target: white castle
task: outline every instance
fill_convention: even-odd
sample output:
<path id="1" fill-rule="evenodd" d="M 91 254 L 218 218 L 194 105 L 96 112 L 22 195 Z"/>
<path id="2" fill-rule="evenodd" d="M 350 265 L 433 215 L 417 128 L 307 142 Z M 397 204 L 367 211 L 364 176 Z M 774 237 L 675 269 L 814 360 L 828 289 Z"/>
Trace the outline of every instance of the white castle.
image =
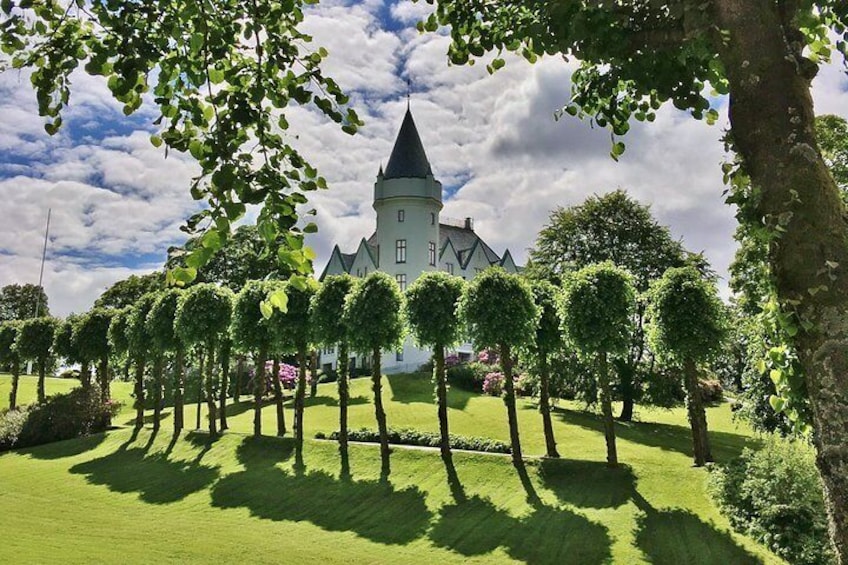
<path id="1" fill-rule="evenodd" d="M 435 179 L 411 113 L 408 107 L 385 171 L 380 167 L 374 187 L 373 205 L 377 216 L 375 232 L 367 239 L 363 238 L 354 253 L 344 253 L 335 245 L 320 280 L 329 275 L 346 273 L 361 278 L 378 269 L 393 276 L 403 292 L 423 271 L 441 270 L 468 280 L 490 266 L 497 265 L 512 273 L 520 271 L 507 249 L 501 257 L 475 233 L 472 218 L 456 221 L 439 218 L 443 207 L 441 183 Z M 430 359 L 431 351 L 417 348 L 409 336 L 400 351 L 384 353 L 380 364 L 386 373 L 413 371 Z M 336 367 L 335 349 L 326 349 L 321 352 L 321 363 L 324 368 Z M 472 355 L 471 345 L 466 344 L 456 349 L 461 357 Z M 367 365 L 369 360 L 352 358 L 352 367 Z"/>

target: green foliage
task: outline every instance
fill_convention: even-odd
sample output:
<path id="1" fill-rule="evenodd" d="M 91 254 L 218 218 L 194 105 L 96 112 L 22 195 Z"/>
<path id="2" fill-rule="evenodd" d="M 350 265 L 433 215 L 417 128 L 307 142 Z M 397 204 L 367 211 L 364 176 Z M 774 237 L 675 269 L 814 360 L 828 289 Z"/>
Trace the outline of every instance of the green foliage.
<path id="1" fill-rule="evenodd" d="M 125 279 L 116 282 L 99 296 L 93 305 L 97 308 L 115 308 L 120 309 L 134 305 L 141 297 L 148 293 L 160 291 L 165 289 L 165 274 L 159 270 L 145 275 L 132 275 Z"/>
<path id="2" fill-rule="evenodd" d="M 82 316 L 74 326 L 73 339 L 77 346 L 81 358 L 90 361 L 99 360 L 108 356 L 110 351 L 108 336 L 112 318 L 116 311 L 112 309 L 95 308 Z"/>
<path id="3" fill-rule="evenodd" d="M 111 321 L 108 333 L 109 344 L 113 354 L 122 355 L 128 351 L 129 347 L 128 332 L 130 316 L 133 308 L 128 306 L 116 311 Z"/>
<path id="4" fill-rule="evenodd" d="M 136 357 L 145 357 L 149 351 L 151 346 L 152 338 L 147 330 L 146 321 L 147 317 L 157 298 L 157 292 L 149 292 L 137 300 L 131 308 L 128 316 L 126 330 L 128 349 L 127 349 L 131 356 Z"/>
<path id="5" fill-rule="evenodd" d="M 18 353 L 22 359 L 37 361 L 42 359 L 46 359 L 50 352 L 53 342 L 54 334 L 58 325 L 58 320 L 48 317 L 41 317 L 39 318 L 31 318 L 21 322 L 15 344 Z"/>
<path id="6" fill-rule="evenodd" d="M 272 343 L 271 320 L 262 315 L 260 304 L 265 301 L 270 293 L 282 289 L 282 283 L 275 281 L 248 281 L 235 297 L 233 307 L 230 334 L 233 343 L 236 348 L 246 352 L 270 348 Z"/>
<path id="7" fill-rule="evenodd" d="M 299 288 L 290 282 L 286 283 L 283 288 L 287 297 L 287 305 L 285 311 L 275 309 L 271 318 L 271 331 L 280 348 L 280 352 L 286 352 L 293 353 L 307 349 L 312 339 L 312 334 L 310 306 L 312 298 L 316 293 L 318 285 L 313 279 L 308 279 L 308 283 Z"/>
<path id="8" fill-rule="evenodd" d="M 32 284 L 10 284 L 0 288 L 0 321 L 22 320 L 35 317 L 38 309 L 38 316 L 49 316 L 48 299 L 42 287 Z"/>
<path id="9" fill-rule="evenodd" d="M 59 357 L 63 358 L 70 363 L 76 363 L 82 360 L 76 341 L 73 336 L 75 327 L 79 320 L 80 316 L 72 314 L 58 323 L 54 336 L 53 353 Z"/>
<path id="10" fill-rule="evenodd" d="M 17 361 L 18 355 L 15 345 L 19 329 L 19 323 L 12 321 L 0 322 L 0 365 L 10 364 Z"/>
<path id="11" fill-rule="evenodd" d="M 201 344 L 214 344 L 228 329 L 231 321 L 234 295 L 229 289 L 210 283 L 203 283 L 191 287 L 182 295 L 178 305 L 174 324 L 176 334 L 186 345 Z"/>
<path id="12" fill-rule="evenodd" d="M 836 561 L 829 545 L 821 480 L 815 465 L 815 451 L 802 441 L 788 441 L 771 436 L 760 451 L 746 449 L 741 456 L 724 466 L 714 468 L 710 476 L 709 485 L 710 492 L 735 529 L 760 541 L 775 553 L 791 563 L 801 565 L 830 565 Z"/>
<path id="13" fill-rule="evenodd" d="M 727 333 L 724 307 L 719 299 L 715 285 L 708 281 L 692 267 L 671 268 L 659 279 L 652 284 L 649 292 L 647 313 L 648 321 L 647 332 L 653 351 L 661 358 L 673 363 L 682 363 L 689 360 L 699 363 L 707 361 L 720 350 Z"/>
<path id="14" fill-rule="evenodd" d="M 401 314 L 403 307 L 403 297 L 395 280 L 384 272 L 376 271 L 357 281 L 346 298 L 343 313 L 344 321 L 351 329 L 350 343 L 353 350 L 370 354 L 374 349 L 392 350 L 398 348 L 403 342 L 405 330 Z"/>
<path id="15" fill-rule="evenodd" d="M 506 454 L 511 453 L 511 449 L 509 445 L 503 442 L 487 438 L 462 436 L 450 434 L 449 438 L 450 448 L 464 450 Z M 435 432 L 427 432 L 408 428 L 400 429 L 393 429 L 388 429 L 389 443 L 399 445 L 407 445 L 431 447 L 436 448 L 440 447 L 440 434 Z M 349 430 L 348 439 L 352 441 L 379 443 L 380 439 L 378 431 L 363 428 L 358 430 Z M 335 431 L 327 436 L 321 433 L 315 435 L 319 439 L 338 440 L 339 432 Z"/>
<path id="16" fill-rule="evenodd" d="M 160 353 L 176 350 L 181 345 L 174 329 L 174 324 L 179 301 L 184 291 L 173 288 L 156 294 L 156 299 L 147 315 L 145 322 L 145 331 L 151 338 L 151 348 Z"/>
<path id="17" fill-rule="evenodd" d="M 76 388 L 67 393 L 50 396 L 45 402 L 0 414 L 0 452 L 11 449 L 28 447 L 77 437 L 104 431 L 108 428 L 113 411 L 113 405 L 101 403 L 99 390 L 94 386 L 87 389 Z"/>
<path id="18" fill-rule="evenodd" d="M 312 327 L 315 340 L 323 345 L 332 346 L 348 339 L 349 329 L 340 313 L 343 312 L 346 298 L 354 286 L 354 280 L 349 274 L 327 276 L 312 299 L 311 305 Z"/>
<path id="19" fill-rule="evenodd" d="M 500 365 L 494 364 L 494 365 L 477 362 L 459 364 L 446 369 L 446 373 L 447 379 L 450 385 L 471 392 L 482 392 L 486 374 L 501 371 Z"/>
<path id="20" fill-rule="evenodd" d="M 429 271 L 421 274 L 407 290 L 405 297 L 405 317 L 418 343 L 425 346 L 438 346 L 449 347 L 459 341 L 461 325 L 457 312 L 457 307 L 465 285 L 462 279 L 440 271 Z"/>
<path id="21" fill-rule="evenodd" d="M 632 326 L 632 316 L 635 306 L 635 295 L 631 276 L 625 271 L 609 262 L 606 262 L 582 268 L 569 279 L 563 303 L 563 325 L 569 338 L 583 355 L 590 356 L 603 351 L 617 356 L 625 353 L 629 343 Z"/>
<path id="22" fill-rule="evenodd" d="M 534 301 L 541 313 L 537 323 L 533 348 L 535 353 L 547 355 L 561 348 L 564 343 L 564 337 L 561 329 L 562 321 L 560 313 L 560 293 L 557 287 L 544 280 L 531 280 L 530 283 L 533 294 Z"/>
<path id="23" fill-rule="evenodd" d="M 457 309 L 467 332 L 477 349 L 496 348 L 502 344 L 508 344 L 514 347 L 530 346 L 533 342 L 536 325 L 540 312 L 534 302 L 533 293 L 528 282 L 520 276 L 506 273 L 502 268 L 489 268 L 474 278 L 466 287 Z"/>
<path id="24" fill-rule="evenodd" d="M 833 115 L 816 116 L 815 124 L 816 128 L 816 139 L 825 162 L 842 194 L 844 200 L 848 201 L 848 121 L 839 116 Z"/>
<path id="25" fill-rule="evenodd" d="M 300 30 L 308 0 L 277 1 L 267 0 L 228 0 L 211 4 L 200 2 L 164 4 L 156 0 L 133 2 L 96 2 L 81 8 L 21 0 L 7 0 L 2 3 L 6 18 L 0 34 L 0 43 L 14 68 L 30 68 L 40 114 L 48 118 L 45 128 L 50 135 L 57 133 L 70 97 L 70 76 L 81 64 L 86 74 L 102 76 L 113 97 L 124 105 L 124 114 L 131 115 L 144 104 L 156 105 L 158 132 L 149 139 L 154 146 L 189 154 L 198 162 L 201 171 L 189 187 L 193 198 L 210 205 L 190 218 L 185 230 L 201 236 L 185 258 L 185 265 L 167 273 L 172 282 L 185 285 L 226 242 L 232 224 L 244 216 L 248 205 L 263 204 L 257 220 L 258 231 L 270 249 L 278 250 L 276 258 L 286 268 L 306 275 L 311 272 L 314 252 L 303 245 L 303 234 L 315 231 L 314 222 L 298 228 L 296 207 L 306 202 L 308 193 L 326 187 L 326 183 L 289 142 L 287 110 L 296 104 L 317 110 L 352 134 L 363 124 L 336 82 L 324 75 L 319 67 L 327 55 L 326 49 L 310 47 L 311 37 Z"/>

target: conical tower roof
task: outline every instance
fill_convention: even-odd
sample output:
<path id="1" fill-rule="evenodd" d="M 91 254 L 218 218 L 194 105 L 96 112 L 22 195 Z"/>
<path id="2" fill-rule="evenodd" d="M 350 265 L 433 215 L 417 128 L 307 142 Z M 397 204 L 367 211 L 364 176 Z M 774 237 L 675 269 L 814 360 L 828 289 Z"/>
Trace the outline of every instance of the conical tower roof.
<path id="1" fill-rule="evenodd" d="M 410 110 L 408 107 L 405 116 L 396 140 L 384 174 L 384 179 L 401 178 L 424 178 L 432 174 L 431 168 L 424 149 Z"/>

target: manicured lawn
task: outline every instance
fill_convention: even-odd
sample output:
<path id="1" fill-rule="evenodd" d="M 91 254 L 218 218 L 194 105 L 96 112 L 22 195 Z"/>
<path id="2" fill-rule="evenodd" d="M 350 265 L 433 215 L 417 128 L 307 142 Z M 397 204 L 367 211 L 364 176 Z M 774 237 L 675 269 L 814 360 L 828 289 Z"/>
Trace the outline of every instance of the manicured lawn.
<path id="1" fill-rule="evenodd" d="M 525 562 L 530 563 L 778 563 L 777 559 L 749 539 L 733 534 L 704 491 L 706 470 L 692 468 L 685 411 L 640 411 L 638 423 L 618 426 L 620 459 L 627 465 L 614 471 L 603 465 L 604 443 L 600 420 L 574 403 L 561 403 L 554 421 L 562 461 L 530 459 L 523 480 L 506 456 L 455 454 L 455 480 L 449 486 L 448 471 L 437 452 L 398 448 L 393 451 L 388 482 L 381 482 L 379 451 L 375 446 L 350 446 L 350 479 L 340 478 L 341 460 L 335 443 L 309 439 L 305 447 L 305 469 L 296 472 L 290 439 L 253 439 L 244 434 L 252 428 L 250 404 L 231 406 L 231 432 L 210 444 L 205 433 L 187 433 L 173 442 L 169 417 L 157 438 L 147 429 L 134 438 L 128 429 L 0 456 L 0 513 L 3 517 L 0 562 L 112 562 L 195 561 L 373 563 Z M 389 426 L 437 430 L 429 375 L 389 376 L 385 396 Z M 508 440 L 504 404 L 497 398 L 481 397 L 452 389 L 452 432 Z M 756 443 L 747 429 L 734 425 L 727 404 L 708 410 L 716 457 L 723 460 Z M 335 384 L 324 384 L 306 406 L 306 437 L 338 428 Z M 540 417 L 531 402 L 522 401 L 520 414 L 522 441 L 529 456 L 544 452 Z M 351 427 L 374 427 L 368 378 L 352 382 Z M 262 413 L 265 433 L 275 433 L 274 410 L 268 405 Z M 0 395 L 8 392 L 8 379 L 0 376 Z M 128 394 L 129 384 L 119 384 L 114 395 Z M 58 392 L 60 386 L 51 380 L 47 391 Z M 116 423 L 128 422 L 131 413 L 125 412 Z M 193 411 L 185 420 L 194 423 Z"/>

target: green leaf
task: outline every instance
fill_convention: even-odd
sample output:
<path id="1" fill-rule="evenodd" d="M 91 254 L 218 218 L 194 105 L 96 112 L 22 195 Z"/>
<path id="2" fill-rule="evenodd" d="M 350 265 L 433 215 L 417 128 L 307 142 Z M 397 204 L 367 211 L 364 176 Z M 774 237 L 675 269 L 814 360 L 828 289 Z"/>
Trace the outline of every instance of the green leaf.
<path id="1" fill-rule="evenodd" d="M 785 401 L 784 399 L 774 395 L 769 396 L 769 403 L 774 410 L 778 413 L 782 412 L 785 406 Z"/>
<path id="2" fill-rule="evenodd" d="M 161 136 L 155 134 L 150 136 L 150 141 L 153 146 L 157 148 L 158 148 L 163 144 L 163 140 Z"/>
<path id="3" fill-rule="evenodd" d="M 316 253 L 311 247 L 305 246 L 302 251 L 303 255 L 307 260 L 314 261 L 317 257 Z"/>
<path id="4" fill-rule="evenodd" d="M 171 283 L 181 287 L 192 282 L 196 278 L 197 272 L 196 268 L 187 267 L 189 268 L 178 267 L 168 271 L 168 275 L 167 275 Z"/>
<path id="5" fill-rule="evenodd" d="M 282 312 L 286 312 L 288 307 L 288 297 L 285 291 L 281 289 L 273 292 L 269 294 L 268 301 L 273 307 Z"/>
<path id="6" fill-rule="evenodd" d="M 273 314 L 273 307 L 266 301 L 261 301 L 259 305 L 260 309 L 262 315 L 266 320 L 271 318 Z"/>

